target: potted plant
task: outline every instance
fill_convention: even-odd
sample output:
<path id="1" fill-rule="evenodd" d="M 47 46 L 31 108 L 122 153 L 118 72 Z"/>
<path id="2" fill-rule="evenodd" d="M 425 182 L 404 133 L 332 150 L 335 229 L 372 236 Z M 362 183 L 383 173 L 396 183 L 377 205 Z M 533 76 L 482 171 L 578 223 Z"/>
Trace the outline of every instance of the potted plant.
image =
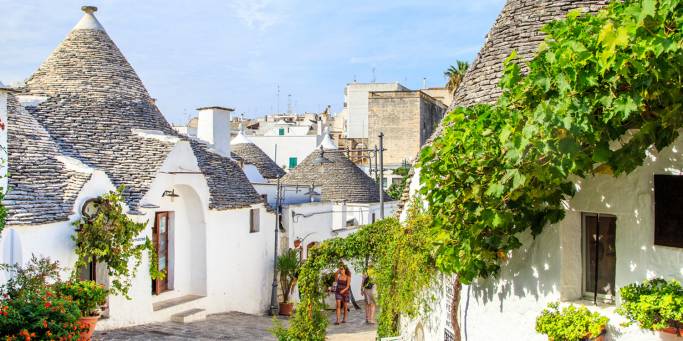
<path id="1" fill-rule="evenodd" d="M 296 284 L 300 264 L 298 257 L 298 252 L 294 249 L 288 249 L 277 258 L 276 267 L 279 273 L 280 285 L 284 301 L 279 303 L 279 312 L 281 315 L 290 316 L 293 309 L 293 303 L 290 302 L 290 296 Z"/>
<path id="2" fill-rule="evenodd" d="M 584 306 L 577 308 L 573 304 L 560 310 L 559 303 L 555 302 L 548 305 L 536 319 L 536 332 L 547 335 L 550 341 L 569 341 L 588 340 L 603 341 L 606 330 L 606 326 L 608 322 L 608 318 L 603 316 L 596 312 L 591 312 Z"/>
<path id="3" fill-rule="evenodd" d="M 102 285 L 92 281 L 71 280 L 69 282 L 58 284 L 57 289 L 60 295 L 72 299 L 78 306 L 80 313 L 80 317 L 79 322 L 82 328 L 80 340 L 90 340 L 95 329 L 97 321 L 100 317 L 101 309 L 106 302 L 108 291 Z"/>
<path id="4" fill-rule="evenodd" d="M 637 323 L 641 328 L 656 331 L 683 336 L 683 288 L 680 283 L 674 280 L 668 281 L 661 279 L 647 280 L 640 284 L 634 283 L 621 288 L 620 291 L 622 302 L 617 312 L 628 319 L 627 325 Z"/>

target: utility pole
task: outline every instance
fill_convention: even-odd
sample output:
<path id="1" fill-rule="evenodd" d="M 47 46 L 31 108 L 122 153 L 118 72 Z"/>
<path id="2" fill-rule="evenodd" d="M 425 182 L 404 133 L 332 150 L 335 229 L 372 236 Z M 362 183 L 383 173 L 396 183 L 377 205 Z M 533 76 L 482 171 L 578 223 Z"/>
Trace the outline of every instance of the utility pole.
<path id="1" fill-rule="evenodd" d="M 270 316 L 276 316 L 278 311 L 277 292 L 277 268 L 278 246 L 279 240 L 278 240 L 280 220 L 280 212 L 281 190 L 281 186 L 280 179 L 278 177 L 276 187 L 276 207 L 275 211 L 276 215 L 275 224 L 274 237 L 275 235 L 274 246 L 273 269 L 273 274 L 272 289 L 271 293 Z M 275 145 L 275 158 L 277 155 L 277 145 Z"/>
<path id="2" fill-rule="evenodd" d="M 383 186 L 383 173 L 384 169 L 383 160 L 383 150 L 384 152 L 383 143 L 383 139 L 384 135 L 381 131 L 378 137 L 379 137 L 379 185 L 380 211 L 380 219 L 384 219 L 384 200 L 383 193 L 384 195 Z"/>

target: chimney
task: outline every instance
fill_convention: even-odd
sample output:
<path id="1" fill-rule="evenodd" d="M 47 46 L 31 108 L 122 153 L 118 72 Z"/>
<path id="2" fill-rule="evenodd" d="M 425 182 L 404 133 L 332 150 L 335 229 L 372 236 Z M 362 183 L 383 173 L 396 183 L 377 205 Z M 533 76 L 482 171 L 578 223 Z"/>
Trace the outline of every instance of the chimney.
<path id="1" fill-rule="evenodd" d="M 319 136 L 323 134 L 323 121 L 321 117 L 320 116 L 317 120 L 317 135 Z"/>
<path id="2" fill-rule="evenodd" d="M 198 117 L 197 138 L 210 144 L 220 154 L 225 157 L 230 157 L 230 125 L 231 113 L 234 109 L 216 106 L 198 108 Z"/>

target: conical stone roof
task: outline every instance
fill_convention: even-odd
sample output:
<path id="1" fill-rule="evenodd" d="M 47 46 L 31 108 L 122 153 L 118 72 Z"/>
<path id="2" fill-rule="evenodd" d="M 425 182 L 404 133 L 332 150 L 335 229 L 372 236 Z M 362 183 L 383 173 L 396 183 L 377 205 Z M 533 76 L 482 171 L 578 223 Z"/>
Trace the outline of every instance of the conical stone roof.
<path id="1" fill-rule="evenodd" d="M 42 126 L 25 110 L 20 105 L 15 96 L 10 94 L 8 98 L 8 121 L 7 130 L 10 147 L 8 151 L 8 163 L 10 176 L 8 180 L 9 190 L 2 202 L 8 211 L 6 223 L 10 225 L 18 225 L 37 224 L 67 220 L 72 211 L 73 204 L 81 188 L 91 178 L 91 173 L 86 170 L 77 170 L 65 167 L 64 158 L 56 144 Z"/>
<path id="2" fill-rule="evenodd" d="M 238 135 L 231 141 L 231 147 L 232 153 L 244 162 L 255 166 L 263 177 L 267 179 L 276 179 L 281 177 L 285 174 L 284 170 L 277 165 L 274 161 L 257 146 L 252 142 L 248 138 L 241 130 Z"/>
<path id="3" fill-rule="evenodd" d="M 336 202 L 345 201 L 349 203 L 364 203 L 379 202 L 378 186 L 375 181 L 353 163 L 342 151 L 324 151 L 324 158 L 332 162 L 330 163 L 317 164 L 313 162 L 322 154 L 321 150 L 316 149 L 296 167 L 282 178 L 283 184 L 296 185 L 321 185 L 321 200 Z M 390 197 L 385 193 L 384 200 L 391 201 Z"/>
<path id="4" fill-rule="evenodd" d="M 494 103 L 502 92 L 498 84 L 502 76 L 503 62 L 512 52 L 516 50 L 519 60 L 528 61 L 533 57 L 544 37 L 541 28 L 553 20 L 563 18 L 572 9 L 581 8 L 587 11 L 596 11 L 607 4 L 609 0 L 581 0 L 577 1 L 565 0 L 508 0 L 488 34 L 485 43 L 463 79 L 455 94 L 452 106 L 469 106 L 479 103 Z"/>
<path id="5" fill-rule="evenodd" d="M 31 115 L 46 131 L 64 155 L 75 158 L 90 167 L 103 170 L 115 185 L 126 185 L 124 197 L 131 210 L 136 210 L 163 162 L 176 143 L 170 139 L 157 139 L 141 136 L 140 131 L 152 130 L 181 139 L 161 114 L 134 70 L 94 16 L 92 7 L 84 7 L 85 15 L 63 41 L 28 80 L 22 92 L 29 95 L 46 96 L 46 100 L 36 106 L 28 108 Z M 212 179 L 209 183 L 211 196 L 209 206 L 213 209 L 223 209 L 247 206 L 262 201 L 244 174 L 233 161 L 214 157 L 205 144 L 193 143 L 193 150 L 203 173 Z"/>
<path id="6" fill-rule="evenodd" d="M 512 52 L 516 50 L 518 60 L 525 62 L 531 59 L 544 39 L 544 35 L 540 30 L 546 24 L 554 20 L 562 18 L 571 10 L 579 8 L 593 12 L 605 6 L 610 1 L 606 0 L 508 0 L 486 37 L 484 44 L 463 79 L 455 93 L 453 101 L 449 107 L 448 113 L 456 107 L 472 105 L 482 103 L 494 103 L 502 92 L 498 85 L 502 76 L 503 62 Z M 414 168 L 412 168 L 397 211 L 398 215 L 409 198 L 409 189 L 414 173 Z M 428 146 L 433 139 L 441 134 L 444 127 L 440 124 L 427 142 Z"/>

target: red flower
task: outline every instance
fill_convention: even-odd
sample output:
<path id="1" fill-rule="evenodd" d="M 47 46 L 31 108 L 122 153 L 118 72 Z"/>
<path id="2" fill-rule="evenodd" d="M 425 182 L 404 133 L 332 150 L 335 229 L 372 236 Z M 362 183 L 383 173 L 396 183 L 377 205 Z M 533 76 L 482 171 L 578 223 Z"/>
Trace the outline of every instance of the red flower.
<path id="1" fill-rule="evenodd" d="M 46 328 L 48 327 L 48 324 L 47 320 L 43 320 L 43 327 Z"/>
<path id="2" fill-rule="evenodd" d="M 44 304 L 45 308 L 50 308 L 52 305 L 53 304 L 49 301 Z"/>

